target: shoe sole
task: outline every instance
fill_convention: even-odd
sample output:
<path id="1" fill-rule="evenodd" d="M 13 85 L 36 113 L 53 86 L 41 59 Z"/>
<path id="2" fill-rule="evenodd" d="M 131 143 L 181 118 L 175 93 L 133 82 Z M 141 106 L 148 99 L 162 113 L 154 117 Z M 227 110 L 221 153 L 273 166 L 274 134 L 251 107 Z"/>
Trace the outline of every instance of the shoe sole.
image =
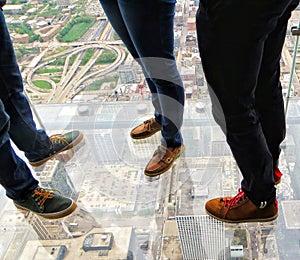
<path id="1" fill-rule="evenodd" d="M 138 140 L 145 139 L 155 134 L 161 130 L 162 129 L 158 129 L 146 135 L 142 136 L 133 136 L 131 132 L 130 134 L 130 137 L 135 140 Z"/>
<path id="2" fill-rule="evenodd" d="M 183 146 L 180 152 L 169 165 L 168 167 L 163 170 L 162 171 L 153 173 L 154 172 L 149 172 L 145 170 L 144 173 L 146 176 L 151 177 L 155 177 L 160 175 L 164 173 L 170 169 L 173 165 L 175 161 L 175 160 L 179 158 L 185 149 L 185 146 Z"/>
<path id="3" fill-rule="evenodd" d="M 77 138 L 72 141 L 74 142 L 72 142 L 63 149 L 48 157 L 36 162 L 29 162 L 30 165 L 34 167 L 37 167 L 42 165 L 60 153 L 70 149 L 72 148 L 82 141 L 83 137 L 83 133 L 82 135 L 81 131 Z"/>
<path id="4" fill-rule="evenodd" d="M 28 211 L 40 216 L 44 218 L 51 219 L 56 219 L 68 216 L 70 214 L 77 208 L 77 204 L 73 201 L 72 200 L 72 204 L 66 209 L 62 211 L 54 213 L 38 213 L 31 210 L 27 208 L 25 208 L 15 203 L 14 203 L 16 207 L 20 210 Z"/>
<path id="5" fill-rule="evenodd" d="M 259 219 L 253 219 L 237 220 L 231 220 L 220 218 L 217 217 L 212 214 L 206 210 L 206 213 L 213 218 L 218 220 L 222 222 L 231 223 L 240 223 L 257 222 L 269 222 L 274 220 L 277 219 L 278 215 L 278 213 L 275 215 L 269 218 Z"/>

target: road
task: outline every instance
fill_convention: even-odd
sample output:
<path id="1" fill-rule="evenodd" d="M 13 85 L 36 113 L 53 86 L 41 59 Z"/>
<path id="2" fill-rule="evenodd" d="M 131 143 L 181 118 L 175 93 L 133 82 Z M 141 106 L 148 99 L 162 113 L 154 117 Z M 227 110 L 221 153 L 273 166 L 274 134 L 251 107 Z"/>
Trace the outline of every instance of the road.
<path id="1" fill-rule="evenodd" d="M 70 100 L 82 90 L 83 88 L 82 84 L 90 80 L 91 79 L 101 77 L 116 70 L 120 64 L 124 61 L 126 54 L 121 41 L 109 41 L 113 36 L 113 31 L 111 26 L 106 19 L 100 19 L 90 28 L 80 40 L 80 41 L 68 43 L 64 43 L 53 40 L 49 42 L 36 42 L 28 44 L 27 48 L 37 47 L 43 49 L 43 50 L 31 63 L 26 69 L 25 73 L 28 85 L 27 88 L 32 94 L 40 97 L 43 101 L 43 103 L 64 103 Z M 65 58 L 62 74 L 60 80 L 60 82 L 56 83 L 48 77 L 44 75 L 43 80 L 49 81 L 52 85 L 52 89 L 40 91 L 42 90 L 33 84 L 33 79 L 41 78 L 42 77 L 35 74 L 36 71 L 45 67 L 60 58 Z M 94 72 L 90 72 L 92 68 L 104 49 L 114 52 L 117 56 L 116 60 L 112 63 Z M 87 50 L 94 49 L 95 50 L 94 54 L 84 66 L 81 66 L 82 60 Z M 68 49 L 48 56 L 46 54 L 61 47 L 68 47 Z M 78 55 L 71 66 L 70 65 L 71 56 Z M 26 44 L 22 44 L 23 49 Z"/>

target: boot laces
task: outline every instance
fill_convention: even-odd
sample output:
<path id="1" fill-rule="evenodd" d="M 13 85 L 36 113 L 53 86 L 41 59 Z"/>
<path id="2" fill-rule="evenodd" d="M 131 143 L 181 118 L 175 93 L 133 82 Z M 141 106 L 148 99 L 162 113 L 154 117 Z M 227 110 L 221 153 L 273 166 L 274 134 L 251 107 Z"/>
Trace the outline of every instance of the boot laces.
<path id="1" fill-rule="evenodd" d="M 35 189 L 32 196 L 35 200 L 41 209 L 47 199 L 50 199 L 54 197 L 55 195 L 53 193 L 54 190 L 53 189 L 50 189 L 38 187 L 39 188 Z M 58 190 L 55 190 L 56 191 L 60 193 Z"/>
<path id="2" fill-rule="evenodd" d="M 50 136 L 50 139 L 51 143 L 59 143 L 68 145 L 69 144 L 65 138 L 64 139 L 63 135 L 59 134 L 54 135 Z"/>
<path id="3" fill-rule="evenodd" d="M 224 206 L 228 208 L 227 209 L 224 215 L 224 219 L 225 218 L 227 214 L 231 207 L 235 206 L 237 204 L 246 197 L 244 192 L 241 188 L 238 190 L 238 194 L 230 199 L 225 199 L 224 202 Z"/>

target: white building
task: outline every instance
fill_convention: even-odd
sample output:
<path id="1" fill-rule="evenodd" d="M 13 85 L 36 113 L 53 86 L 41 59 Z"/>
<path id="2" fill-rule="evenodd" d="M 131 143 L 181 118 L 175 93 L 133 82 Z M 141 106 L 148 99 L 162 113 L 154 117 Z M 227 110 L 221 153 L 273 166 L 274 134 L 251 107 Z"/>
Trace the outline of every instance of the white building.
<path id="1" fill-rule="evenodd" d="M 177 216 L 176 218 L 183 257 L 184 260 L 198 259 L 205 260 L 225 260 L 225 224 L 206 215 L 200 215 L 198 216 Z"/>

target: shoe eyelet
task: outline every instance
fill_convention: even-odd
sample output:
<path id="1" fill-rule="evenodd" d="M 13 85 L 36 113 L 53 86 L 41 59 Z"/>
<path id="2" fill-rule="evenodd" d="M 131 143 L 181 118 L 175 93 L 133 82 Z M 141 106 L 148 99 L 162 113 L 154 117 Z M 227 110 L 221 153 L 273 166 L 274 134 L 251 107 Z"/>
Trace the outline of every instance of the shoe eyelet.
<path id="1" fill-rule="evenodd" d="M 166 161 L 168 163 L 170 163 L 172 160 L 172 158 L 167 158 Z"/>

